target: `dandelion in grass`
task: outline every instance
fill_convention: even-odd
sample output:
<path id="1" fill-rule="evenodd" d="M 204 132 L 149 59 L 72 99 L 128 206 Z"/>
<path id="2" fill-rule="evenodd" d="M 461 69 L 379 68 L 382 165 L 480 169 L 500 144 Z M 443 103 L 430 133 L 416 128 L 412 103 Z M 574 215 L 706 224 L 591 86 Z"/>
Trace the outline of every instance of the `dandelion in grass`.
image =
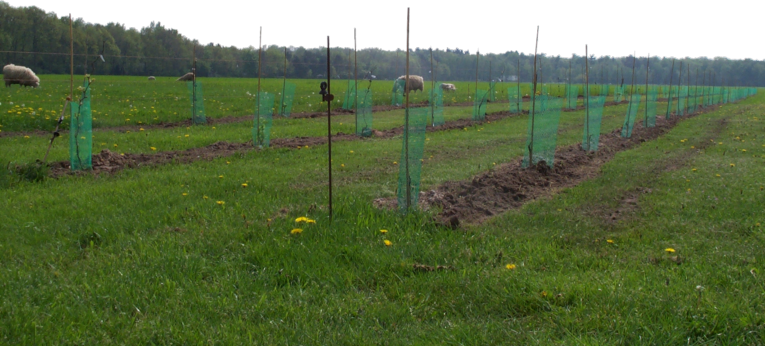
<path id="1" fill-rule="evenodd" d="M 139 131 L 144 131 L 144 129 L 143 128 L 139 128 Z"/>
<path id="2" fill-rule="evenodd" d="M 309 219 L 305 221 L 307 222 L 305 223 L 310 224 L 316 224 L 316 221 L 312 219 Z"/>
<path id="3" fill-rule="evenodd" d="M 392 246 L 392 242 L 386 239 L 386 240 L 383 241 L 386 247 L 387 246 Z"/>
<path id="4" fill-rule="evenodd" d="M 397 165 L 398 164 L 395 160 L 393 163 L 393 165 Z"/>
<path id="5" fill-rule="evenodd" d="M 607 243 L 612 244 L 614 244 L 614 241 L 611 239 L 607 239 Z"/>
<path id="6" fill-rule="evenodd" d="M 151 147 L 149 148 L 153 151 L 156 151 L 157 150 L 156 147 Z"/>
<path id="7" fill-rule="evenodd" d="M 217 201 L 216 204 L 220 205 L 224 205 L 226 203 L 223 201 Z"/>
<path id="8" fill-rule="evenodd" d="M 25 139 L 29 139 L 31 137 L 27 136 L 24 136 Z"/>
<path id="9" fill-rule="evenodd" d="M 223 175 L 219 175 L 218 178 L 224 178 L 224 176 Z"/>
<path id="10" fill-rule="evenodd" d="M 382 229 L 381 228 L 380 233 L 384 234 L 388 233 L 388 230 L 384 229 Z"/>
<path id="11" fill-rule="evenodd" d="M 343 164 L 341 164 L 341 167 L 345 167 L 345 165 Z"/>
<path id="12" fill-rule="evenodd" d="M 188 196 L 188 193 L 182 193 L 183 196 Z"/>
<path id="13" fill-rule="evenodd" d="M 664 250 L 668 253 L 674 253 L 675 251 L 675 249 L 671 248 L 667 248 Z"/>
<path id="14" fill-rule="evenodd" d="M 720 174 L 716 174 L 716 177 L 721 177 L 721 175 Z"/>
<path id="15" fill-rule="evenodd" d="M 187 134 L 184 136 L 188 138 L 189 136 L 189 134 Z"/>
<path id="16" fill-rule="evenodd" d="M 734 163 L 730 163 L 730 167 L 735 167 L 735 164 Z"/>
<path id="17" fill-rule="evenodd" d="M 306 222 L 309 220 L 307 217 L 299 217 L 295 219 L 295 222 L 299 223 Z"/>
<path id="18" fill-rule="evenodd" d="M 290 230 L 290 233 L 294 235 L 295 234 L 300 234 L 304 231 L 301 229 L 297 228 Z"/>
<path id="19" fill-rule="evenodd" d="M 512 270 L 516 269 L 516 264 L 508 264 L 505 267 L 507 268 L 505 269 Z"/>
<path id="20" fill-rule="evenodd" d="M 242 185 L 241 183 L 242 188 L 244 188 L 248 187 L 248 184 L 247 183 L 243 183 Z"/>
<path id="21" fill-rule="evenodd" d="M 115 148 L 119 146 L 116 144 L 113 145 Z"/>
<path id="22" fill-rule="evenodd" d="M 695 172 L 697 171 L 697 168 L 693 168 L 692 171 Z"/>
<path id="23" fill-rule="evenodd" d="M 742 149 L 742 152 L 746 152 L 747 150 L 746 149 Z"/>
<path id="24" fill-rule="evenodd" d="M 209 198 L 209 197 L 205 195 L 204 197 L 203 195 L 203 199 L 205 199 L 205 200 Z"/>

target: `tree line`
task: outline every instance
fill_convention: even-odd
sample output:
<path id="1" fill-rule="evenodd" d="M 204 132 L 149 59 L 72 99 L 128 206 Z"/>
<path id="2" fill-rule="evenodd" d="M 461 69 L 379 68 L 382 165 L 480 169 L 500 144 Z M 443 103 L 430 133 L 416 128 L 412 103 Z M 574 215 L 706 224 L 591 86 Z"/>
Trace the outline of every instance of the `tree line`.
<path id="1" fill-rule="evenodd" d="M 245 48 L 227 47 L 211 43 L 203 45 L 158 22 L 137 30 L 118 23 L 103 25 L 87 23 L 81 18 L 72 23 L 75 73 L 146 76 L 179 76 L 191 71 L 193 58 L 197 59 L 197 75 L 208 77 L 258 77 L 259 48 L 250 46 Z M 28 66 L 39 74 L 69 74 L 70 52 L 69 18 L 46 12 L 38 7 L 13 7 L 0 0 L 0 63 Z M 534 61 L 533 55 L 512 51 L 500 54 L 475 54 L 458 49 L 432 50 L 432 67 L 430 49 L 412 48 L 410 52 L 410 73 L 430 79 L 432 70 L 436 80 L 477 80 L 531 81 Z M 658 84 L 677 84 L 682 74 L 682 84 L 717 84 L 748 86 L 765 86 L 765 61 L 702 57 L 677 59 L 667 58 L 650 58 L 649 83 Z M 373 48 L 359 50 L 354 57 L 353 49 L 333 47 L 331 51 L 331 74 L 333 78 L 359 78 L 394 79 L 405 73 L 405 50 L 387 51 Z M 263 61 L 261 75 L 265 78 L 282 77 L 286 71 L 287 78 L 326 78 L 326 48 L 283 47 L 273 45 L 262 48 Z M 645 84 L 646 57 L 589 56 L 590 82 L 596 84 L 633 84 L 633 61 L 635 66 L 634 84 Z M 544 83 L 584 82 L 585 56 L 566 57 L 541 54 L 537 62 L 540 81 Z"/>

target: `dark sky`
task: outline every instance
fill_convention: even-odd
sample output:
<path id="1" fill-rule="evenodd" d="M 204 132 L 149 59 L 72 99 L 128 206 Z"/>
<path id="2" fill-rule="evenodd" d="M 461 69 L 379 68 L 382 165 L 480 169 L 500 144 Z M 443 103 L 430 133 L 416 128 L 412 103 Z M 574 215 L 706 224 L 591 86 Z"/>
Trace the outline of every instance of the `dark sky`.
<path id="1" fill-rule="evenodd" d="M 94 1 L 86 5 L 58 0 L 6 0 L 11 6 L 36 6 L 60 16 L 70 14 L 91 23 L 119 22 L 137 28 L 148 26 L 153 20 L 205 44 L 210 42 L 241 47 L 258 46 L 258 27 L 263 26 L 263 45 L 318 47 L 326 46 L 326 36 L 331 35 L 332 46 L 353 47 L 353 29 L 358 28 L 358 48 L 375 47 L 390 50 L 406 47 L 406 20 L 407 6 L 411 7 L 410 48 L 458 48 L 472 52 L 497 53 L 516 50 L 533 54 L 536 25 L 540 25 L 539 51 L 548 55 L 584 55 L 584 45 L 589 43 L 590 53 L 595 55 L 628 56 L 635 52 L 638 56 L 715 57 L 765 59 L 765 51 L 759 43 L 762 1 L 729 1 L 721 2 L 668 0 L 632 2 L 624 1 L 417 1 L 241 1 L 237 0 L 193 1 L 138 0 L 121 2 L 120 8 L 111 1 Z"/>

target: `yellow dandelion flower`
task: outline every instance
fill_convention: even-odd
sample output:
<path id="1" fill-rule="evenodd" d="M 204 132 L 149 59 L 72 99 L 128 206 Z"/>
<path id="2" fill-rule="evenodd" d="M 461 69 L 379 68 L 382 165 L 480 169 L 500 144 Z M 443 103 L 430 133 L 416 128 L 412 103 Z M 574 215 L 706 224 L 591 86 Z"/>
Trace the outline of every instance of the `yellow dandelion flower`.
<path id="1" fill-rule="evenodd" d="M 116 144 L 113 145 L 115 148 L 119 146 Z"/>
<path id="2" fill-rule="evenodd" d="M 302 233 L 303 230 L 298 228 L 295 228 L 290 231 L 291 234 L 298 234 Z"/>
<path id="3" fill-rule="evenodd" d="M 613 244 L 615 242 L 611 239 L 607 239 L 607 243 Z"/>
<path id="4" fill-rule="evenodd" d="M 224 176 L 222 175 L 220 175 L 219 178 L 224 178 Z"/>
<path id="5" fill-rule="evenodd" d="M 309 219 L 306 217 L 299 217 L 295 219 L 295 222 L 299 223 L 303 222 L 307 222 Z"/>
<path id="6" fill-rule="evenodd" d="M 397 165 L 398 164 L 395 160 L 393 163 L 393 165 Z"/>
<path id="7" fill-rule="evenodd" d="M 698 170 L 695 168 L 693 168 L 692 171 L 695 172 Z"/>
<path id="8" fill-rule="evenodd" d="M 248 187 L 248 184 L 246 183 L 244 183 L 240 185 L 244 188 Z"/>
<path id="9" fill-rule="evenodd" d="M 350 150 L 350 153 L 352 154 L 355 152 L 352 150 Z"/>
<path id="10" fill-rule="evenodd" d="M 188 138 L 189 136 L 189 134 L 186 134 L 185 137 Z"/>
<path id="11" fill-rule="evenodd" d="M 545 297 L 549 294 L 545 291 L 543 291 L 539 294 L 543 297 Z"/>
<path id="12" fill-rule="evenodd" d="M 208 199 L 208 196 L 203 196 L 203 199 Z"/>
<path id="13" fill-rule="evenodd" d="M 149 148 L 153 151 L 156 151 L 156 147 L 151 147 Z"/>
<path id="14" fill-rule="evenodd" d="M 742 152 L 746 152 L 747 150 L 746 149 L 742 149 Z"/>
<path id="15" fill-rule="evenodd" d="M 380 233 L 384 234 L 388 233 L 388 230 L 382 229 L 381 228 Z"/>
<path id="16" fill-rule="evenodd" d="M 343 164 L 341 164 L 341 167 L 345 167 L 345 165 Z"/>
<path id="17" fill-rule="evenodd" d="M 144 129 L 143 128 L 139 128 L 139 131 L 144 131 Z"/>
<path id="18" fill-rule="evenodd" d="M 31 137 L 27 136 L 24 136 L 25 139 L 29 139 Z"/>
<path id="19" fill-rule="evenodd" d="M 730 167 L 735 167 L 735 164 L 734 163 L 730 163 Z"/>
<path id="20" fill-rule="evenodd" d="M 387 246 L 392 246 L 392 242 L 386 239 L 386 240 L 383 241 L 386 247 Z"/>
<path id="21" fill-rule="evenodd" d="M 516 265 L 514 264 L 508 264 L 505 266 L 508 270 L 512 270 L 516 269 Z"/>
<path id="22" fill-rule="evenodd" d="M 721 175 L 720 174 L 716 174 L 716 177 L 721 177 Z"/>
<path id="23" fill-rule="evenodd" d="M 664 250 L 668 253 L 674 253 L 675 251 L 675 249 L 671 248 L 667 248 Z"/>
<path id="24" fill-rule="evenodd" d="M 216 203 L 219 205 L 223 205 L 226 203 L 223 201 L 217 201 Z"/>
<path id="25" fill-rule="evenodd" d="M 305 223 L 310 224 L 316 224 L 316 221 L 312 219 L 309 219 L 305 221 L 307 222 Z"/>
<path id="26" fill-rule="evenodd" d="M 183 196 L 188 196 L 188 193 L 182 193 Z"/>

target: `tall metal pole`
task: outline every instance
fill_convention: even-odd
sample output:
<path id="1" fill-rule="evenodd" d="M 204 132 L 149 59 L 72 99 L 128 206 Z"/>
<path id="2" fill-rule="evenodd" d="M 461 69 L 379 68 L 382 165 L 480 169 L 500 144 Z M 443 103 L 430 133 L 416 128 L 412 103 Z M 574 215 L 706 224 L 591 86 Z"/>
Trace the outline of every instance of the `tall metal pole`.
<path id="1" fill-rule="evenodd" d="M 330 221 L 332 221 L 333 216 L 332 199 L 332 151 L 331 146 L 332 142 L 331 123 L 331 101 L 332 103 L 331 94 L 331 78 L 330 55 L 330 37 L 327 36 L 327 95 L 327 111 L 328 157 L 328 174 L 329 184 L 328 188 L 329 196 L 329 213 Z"/>
<path id="2" fill-rule="evenodd" d="M 650 52 L 647 57 L 646 77 L 645 80 L 645 92 L 646 96 L 645 101 L 645 126 L 647 129 L 648 125 L 648 95 L 649 97 L 648 88 L 648 82 L 650 63 Z"/>
<path id="3" fill-rule="evenodd" d="M 537 29 L 534 60 L 533 66 L 532 87 L 532 95 L 531 99 L 532 107 L 530 117 L 531 115 L 531 129 L 529 151 L 529 167 L 533 166 L 533 152 L 534 132 L 535 110 L 535 98 L 537 83 L 537 73 L 536 69 L 537 53 L 538 45 L 539 25 Z"/>
<path id="4" fill-rule="evenodd" d="M 406 64 L 405 95 L 406 93 L 405 102 L 405 139 L 404 137 L 405 145 L 405 155 L 406 191 L 406 209 L 409 210 L 411 206 L 411 182 L 409 162 L 409 89 L 409 33 L 410 13 L 410 9 L 407 7 L 407 23 L 406 56 Z"/>
<path id="5" fill-rule="evenodd" d="M 668 97 L 667 107 L 666 118 L 669 119 L 670 117 L 671 106 L 672 96 L 672 86 L 674 66 L 675 61 L 674 58 L 673 59 L 670 76 L 669 90 Z"/>
<path id="6" fill-rule="evenodd" d="M 591 150 L 590 145 L 590 138 L 589 129 L 590 131 L 589 122 L 589 72 L 588 59 L 585 59 L 586 63 L 585 66 L 585 70 L 586 70 L 585 74 L 586 94 L 584 99 L 586 111 L 585 136 L 587 140 L 587 146 L 586 150 Z M 586 45 L 586 52 L 585 56 L 587 57 L 589 56 L 588 51 L 588 45 Z"/>

